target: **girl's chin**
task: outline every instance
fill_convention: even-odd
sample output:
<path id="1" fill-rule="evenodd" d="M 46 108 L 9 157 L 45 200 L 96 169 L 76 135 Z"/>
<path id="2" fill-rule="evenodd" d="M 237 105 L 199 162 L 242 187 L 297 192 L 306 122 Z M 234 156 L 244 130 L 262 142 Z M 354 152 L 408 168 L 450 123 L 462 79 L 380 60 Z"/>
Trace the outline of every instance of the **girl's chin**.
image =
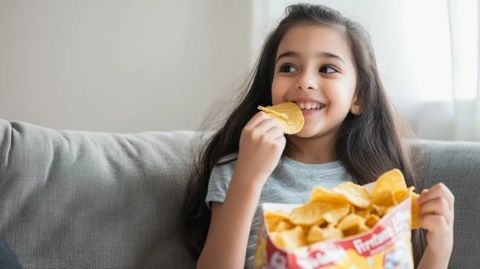
<path id="1" fill-rule="evenodd" d="M 327 129 L 327 127 L 325 126 L 313 126 L 306 124 L 300 132 L 294 135 L 295 137 L 302 138 L 318 138 L 326 136 L 327 136 L 334 130 Z"/>
<path id="2" fill-rule="evenodd" d="M 303 129 L 298 133 L 293 136 L 295 136 L 301 138 L 309 138 L 317 135 L 317 132 L 314 131 L 309 129 Z"/>

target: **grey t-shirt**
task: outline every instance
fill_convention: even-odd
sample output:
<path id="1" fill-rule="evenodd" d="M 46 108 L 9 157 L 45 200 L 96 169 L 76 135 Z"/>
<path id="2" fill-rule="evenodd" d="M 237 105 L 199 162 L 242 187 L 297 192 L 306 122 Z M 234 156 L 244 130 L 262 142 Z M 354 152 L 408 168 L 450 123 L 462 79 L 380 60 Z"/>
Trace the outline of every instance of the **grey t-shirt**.
<path id="1" fill-rule="evenodd" d="M 259 203 L 253 219 L 249 237 L 246 257 L 245 268 L 252 268 L 254 264 L 254 258 L 256 243 L 256 238 L 257 228 L 261 221 L 261 204 L 266 202 L 277 203 L 287 203 L 296 204 L 308 202 L 311 191 L 315 186 L 322 186 L 330 189 L 343 182 L 352 180 L 350 176 L 340 161 L 336 161 L 322 164 L 307 164 L 296 161 L 288 157 L 283 156 L 263 187 Z M 211 202 L 224 202 L 228 186 L 232 177 L 236 161 L 233 161 L 222 165 L 218 165 L 214 167 L 211 173 L 206 200 L 209 209 Z"/>

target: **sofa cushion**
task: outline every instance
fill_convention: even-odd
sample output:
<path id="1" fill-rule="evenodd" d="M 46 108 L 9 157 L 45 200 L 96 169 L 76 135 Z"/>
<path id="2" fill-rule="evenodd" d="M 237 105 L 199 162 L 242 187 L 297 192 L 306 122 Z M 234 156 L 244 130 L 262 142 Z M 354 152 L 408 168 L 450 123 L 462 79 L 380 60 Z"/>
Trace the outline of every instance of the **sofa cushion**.
<path id="1" fill-rule="evenodd" d="M 185 185 L 192 163 L 191 141 L 194 134 L 188 131 L 166 132 L 150 132 L 135 134 L 113 134 L 71 131 L 56 131 L 25 123 L 0 120 L 0 237 L 6 240 L 25 268 L 192 268 L 194 263 L 183 246 L 177 223 Z"/>

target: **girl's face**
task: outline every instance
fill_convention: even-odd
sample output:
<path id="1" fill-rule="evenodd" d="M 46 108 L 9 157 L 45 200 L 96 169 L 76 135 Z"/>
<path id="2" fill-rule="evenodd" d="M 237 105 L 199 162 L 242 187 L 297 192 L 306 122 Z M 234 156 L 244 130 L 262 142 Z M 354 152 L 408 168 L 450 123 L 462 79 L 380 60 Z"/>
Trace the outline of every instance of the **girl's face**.
<path id="1" fill-rule="evenodd" d="M 278 46 L 272 88 L 272 103 L 276 104 L 287 101 L 295 102 L 302 110 L 305 120 L 304 128 L 296 136 L 306 138 L 327 136 L 335 137 L 340 125 L 351 109 L 355 113 L 359 110 L 354 105 L 356 81 L 356 75 L 350 48 L 341 30 L 326 26 L 306 25 L 292 27 L 285 35 Z"/>

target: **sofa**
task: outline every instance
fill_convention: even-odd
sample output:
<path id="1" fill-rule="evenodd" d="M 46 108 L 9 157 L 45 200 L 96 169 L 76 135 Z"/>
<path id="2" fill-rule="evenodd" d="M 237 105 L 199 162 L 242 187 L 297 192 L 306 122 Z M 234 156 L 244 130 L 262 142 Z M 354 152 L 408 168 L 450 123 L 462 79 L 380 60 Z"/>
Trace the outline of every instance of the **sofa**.
<path id="1" fill-rule="evenodd" d="M 207 139 L 199 132 L 189 131 L 147 132 L 126 134 L 57 130 L 42 127 L 27 123 L 0 120 L 0 239 L 4 240 L 13 251 L 24 268 L 194 268 L 195 262 L 186 251 L 179 229 L 179 216 L 187 181 L 199 149 Z M 455 239 L 450 268 L 478 268 L 480 262 L 480 143 L 418 140 L 415 144 L 421 146 L 422 156 L 417 172 L 423 186 L 428 187 L 441 181 L 450 187 L 455 196 Z"/>

